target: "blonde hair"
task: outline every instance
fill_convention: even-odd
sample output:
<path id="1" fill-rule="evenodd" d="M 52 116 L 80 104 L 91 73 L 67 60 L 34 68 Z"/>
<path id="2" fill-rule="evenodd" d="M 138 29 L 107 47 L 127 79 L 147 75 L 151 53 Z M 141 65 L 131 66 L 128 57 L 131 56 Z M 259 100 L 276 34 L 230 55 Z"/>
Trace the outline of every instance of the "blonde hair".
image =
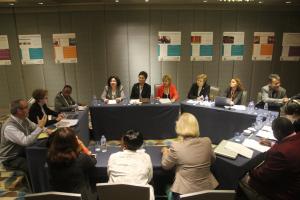
<path id="1" fill-rule="evenodd" d="M 207 75 L 205 74 L 201 74 L 197 76 L 196 79 L 196 80 L 203 79 L 204 84 L 207 80 Z"/>
<path id="2" fill-rule="evenodd" d="M 183 113 L 179 118 L 176 123 L 176 132 L 178 136 L 187 137 L 199 137 L 200 135 L 199 126 L 198 122 L 196 118 L 193 114 L 187 113 Z"/>
<path id="3" fill-rule="evenodd" d="M 162 81 L 166 80 L 170 81 L 169 82 L 170 85 L 172 81 L 172 79 L 170 75 L 164 75 L 162 79 Z"/>

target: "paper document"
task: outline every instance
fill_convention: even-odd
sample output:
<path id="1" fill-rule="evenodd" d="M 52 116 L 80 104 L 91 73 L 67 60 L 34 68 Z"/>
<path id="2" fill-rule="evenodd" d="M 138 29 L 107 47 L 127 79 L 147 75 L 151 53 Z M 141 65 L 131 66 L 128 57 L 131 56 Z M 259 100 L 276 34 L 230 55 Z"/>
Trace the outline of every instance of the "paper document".
<path id="1" fill-rule="evenodd" d="M 128 103 L 136 105 L 137 104 L 141 104 L 143 103 L 139 100 L 141 99 L 130 99 L 130 102 Z"/>
<path id="2" fill-rule="evenodd" d="M 226 143 L 225 148 L 235 152 L 245 157 L 250 159 L 251 157 L 252 159 L 253 151 L 254 150 L 250 150 L 250 149 L 246 147 L 241 144 L 229 141 L 227 141 L 227 145 Z"/>
<path id="3" fill-rule="evenodd" d="M 243 111 L 246 110 L 246 106 L 242 105 L 235 105 L 231 107 L 231 108 L 235 110 L 239 110 Z"/>
<path id="4" fill-rule="evenodd" d="M 63 119 L 56 124 L 56 125 L 58 128 L 63 127 L 70 127 L 74 126 L 78 123 L 78 119 Z"/>
<path id="5" fill-rule="evenodd" d="M 228 141 L 226 140 L 222 140 L 219 144 L 214 150 L 214 152 L 218 155 L 220 155 L 228 158 L 235 159 L 236 159 L 236 158 L 238 154 L 239 153 L 237 153 L 226 148 L 225 147 Z"/>
<path id="6" fill-rule="evenodd" d="M 163 98 L 159 99 L 159 101 L 161 104 L 165 104 L 172 103 L 170 99 L 166 98 Z"/>
<path id="7" fill-rule="evenodd" d="M 193 100 L 191 99 L 186 102 L 189 104 L 194 104 L 194 105 L 200 102 L 195 100 Z"/>
<path id="8" fill-rule="evenodd" d="M 108 104 L 117 104 L 117 101 L 115 100 L 110 100 L 109 99 Z"/>
<path id="9" fill-rule="evenodd" d="M 259 130 L 257 134 L 256 135 L 256 136 L 268 139 L 277 141 L 277 140 L 274 136 L 272 129 L 270 126 L 265 126 L 260 130 Z"/>
<path id="10" fill-rule="evenodd" d="M 88 106 L 78 106 L 78 110 L 80 111 L 84 111 L 87 107 Z"/>
<path id="11" fill-rule="evenodd" d="M 262 146 L 259 142 L 252 139 L 245 139 L 243 143 L 241 143 L 245 146 L 258 151 L 261 152 L 265 152 L 269 150 L 270 148 L 270 147 L 263 145 Z"/>

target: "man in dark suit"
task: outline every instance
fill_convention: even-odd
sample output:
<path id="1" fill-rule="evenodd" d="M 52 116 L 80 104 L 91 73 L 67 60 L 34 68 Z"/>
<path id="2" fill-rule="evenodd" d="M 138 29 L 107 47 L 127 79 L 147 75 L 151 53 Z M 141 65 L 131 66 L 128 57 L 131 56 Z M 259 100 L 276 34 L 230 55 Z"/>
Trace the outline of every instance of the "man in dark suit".
<path id="1" fill-rule="evenodd" d="M 268 84 L 261 88 L 262 98 L 262 102 L 264 103 L 268 103 L 269 109 L 272 110 L 279 110 L 281 106 L 289 100 L 286 95 L 286 89 L 285 89 L 279 85 L 281 85 L 280 80 L 280 76 L 276 74 L 273 74 L 269 75 L 269 82 Z"/>
<path id="2" fill-rule="evenodd" d="M 243 180 L 240 186 L 248 198 L 249 199 L 264 199 L 266 198 L 274 200 L 280 199 L 284 200 L 289 199 L 299 199 L 300 195 L 300 134 L 296 134 L 292 122 L 286 118 L 281 117 L 274 120 L 272 124 L 273 134 L 278 141 L 267 151 L 265 161 L 257 167 L 249 172 L 249 176 Z"/>
<path id="3" fill-rule="evenodd" d="M 148 76 L 146 72 L 145 71 L 141 71 L 138 76 L 138 80 L 139 82 L 133 85 L 130 97 L 130 99 L 142 99 L 147 98 L 149 99 L 151 95 L 151 86 L 145 82 Z"/>

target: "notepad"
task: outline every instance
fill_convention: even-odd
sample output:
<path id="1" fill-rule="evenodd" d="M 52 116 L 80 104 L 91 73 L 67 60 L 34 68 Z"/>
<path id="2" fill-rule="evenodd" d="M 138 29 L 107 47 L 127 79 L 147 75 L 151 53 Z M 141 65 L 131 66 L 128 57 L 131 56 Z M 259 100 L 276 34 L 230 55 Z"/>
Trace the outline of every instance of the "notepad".
<path id="1" fill-rule="evenodd" d="M 228 140 L 225 146 L 225 148 L 235 152 L 245 157 L 250 159 L 251 157 L 252 159 L 253 154 L 253 150 L 250 149 L 246 147 L 241 144 L 229 141 Z"/>
<path id="2" fill-rule="evenodd" d="M 49 137 L 49 135 L 47 133 L 43 132 L 39 134 L 37 138 L 38 139 L 44 139 Z"/>
<path id="3" fill-rule="evenodd" d="M 277 141 L 277 140 L 274 136 L 272 129 L 270 126 L 265 126 L 260 130 L 259 130 L 257 134 L 256 135 L 256 136 L 268 139 Z"/>
<path id="4" fill-rule="evenodd" d="M 238 154 L 238 153 L 235 152 L 226 148 L 225 147 L 228 141 L 226 140 L 222 140 L 218 146 L 214 149 L 214 152 L 218 155 L 219 155 L 232 159 L 236 159 L 236 158 Z"/>
<path id="5" fill-rule="evenodd" d="M 270 147 L 262 145 L 257 141 L 256 141 L 252 139 L 245 139 L 243 143 L 241 143 L 245 146 L 258 151 L 261 152 L 265 152 L 269 150 L 270 148 Z"/>
<path id="6" fill-rule="evenodd" d="M 159 99 L 159 101 L 161 104 L 165 104 L 172 103 L 170 99 L 166 98 L 163 98 Z"/>

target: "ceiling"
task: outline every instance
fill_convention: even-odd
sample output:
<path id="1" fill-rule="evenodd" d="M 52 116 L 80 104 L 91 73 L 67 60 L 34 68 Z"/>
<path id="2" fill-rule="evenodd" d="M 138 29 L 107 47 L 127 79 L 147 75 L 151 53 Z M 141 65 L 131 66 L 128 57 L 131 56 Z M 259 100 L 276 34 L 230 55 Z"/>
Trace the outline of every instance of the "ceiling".
<path id="1" fill-rule="evenodd" d="M 237 5 L 244 6 L 242 5 L 248 6 L 246 5 L 256 6 L 254 5 L 261 6 L 263 5 L 268 6 L 296 6 L 300 6 L 300 0 L 248 0 L 251 2 L 235 2 L 239 0 L 235 0 L 234 2 L 226 2 L 218 0 L 149 0 L 149 2 L 145 2 L 145 0 L 118 0 L 120 2 L 116 3 L 117 0 L 4 0 L 0 0 L 0 6 L 14 6 L 18 7 L 45 6 L 50 5 L 48 6 L 55 5 L 93 5 L 97 4 L 101 5 L 118 4 L 141 5 L 172 5 L 176 4 L 189 5 L 211 5 L 209 6 L 216 5 Z M 9 5 L 9 2 L 14 3 L 14 5 Z M 39 3 L 43 2 L 43 5 L 39 5 Z M 292 2 L 287 4 L 287 1 Z"/>

